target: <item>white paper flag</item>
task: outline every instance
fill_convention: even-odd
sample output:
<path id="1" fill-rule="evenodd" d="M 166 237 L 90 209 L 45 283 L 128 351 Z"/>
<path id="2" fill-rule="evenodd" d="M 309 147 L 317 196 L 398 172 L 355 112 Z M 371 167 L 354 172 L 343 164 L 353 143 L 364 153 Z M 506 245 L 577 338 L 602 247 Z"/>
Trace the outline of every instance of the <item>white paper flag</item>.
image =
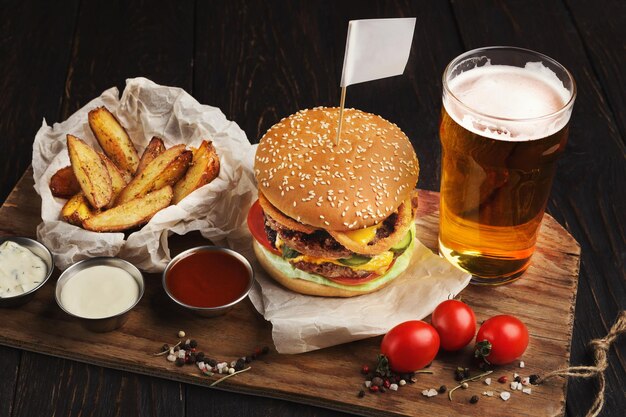
<path id="1" fill-rule="evenodd" d="M 399 18 L 395 19 L 381 19 L 355 20 L 349 22 L 343 68 L 341 83 L 341 87 L 373 80 L 402 74 L 407 64 L 415 26 L 416 18 Z"/>

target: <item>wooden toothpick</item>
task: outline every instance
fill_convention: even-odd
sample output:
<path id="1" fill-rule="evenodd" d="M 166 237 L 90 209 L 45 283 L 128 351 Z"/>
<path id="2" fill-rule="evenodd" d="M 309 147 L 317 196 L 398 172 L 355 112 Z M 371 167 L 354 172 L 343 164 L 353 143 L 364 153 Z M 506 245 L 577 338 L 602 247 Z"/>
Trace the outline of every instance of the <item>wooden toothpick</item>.
<path id="1" fill-rule="evenodd" d="M 340 103 L 339 118 L 337 134 L 336 140 L 335 144 L 338 145 L 339 144 L 342 127 L 343 118 L 343 114 L 345 105 L 345 101 L 347 86 L 343 86 L 345 87 L 342 87 Z"/>

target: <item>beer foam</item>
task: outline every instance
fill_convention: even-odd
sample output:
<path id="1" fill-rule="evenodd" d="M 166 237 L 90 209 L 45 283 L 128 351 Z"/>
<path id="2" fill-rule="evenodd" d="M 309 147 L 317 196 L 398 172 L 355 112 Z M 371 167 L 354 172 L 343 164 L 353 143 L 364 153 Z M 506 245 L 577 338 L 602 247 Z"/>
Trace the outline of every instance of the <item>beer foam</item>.
<path id="1" fill-rule="evenodd" d="M 505 65 L 486 65 L 463 72 L 448 82 L 449 89 L 459 101 L 469 108 L 462 106 L 452 98 L 444 96 L 444 105 L 449 115 L 460 125 L 477 134 L 500 140 L 524 141 L 538 139 L 556 133 L 568 122 L 571 111 L 567 111 L 552 117 L 546 117 L 562 109 L 571 98 L 571 93 L 564 86 L 555 73 L 540 62 L 527 62 L 524 68 Z M 537 120 L 528 119 L 544 118 Z"/>

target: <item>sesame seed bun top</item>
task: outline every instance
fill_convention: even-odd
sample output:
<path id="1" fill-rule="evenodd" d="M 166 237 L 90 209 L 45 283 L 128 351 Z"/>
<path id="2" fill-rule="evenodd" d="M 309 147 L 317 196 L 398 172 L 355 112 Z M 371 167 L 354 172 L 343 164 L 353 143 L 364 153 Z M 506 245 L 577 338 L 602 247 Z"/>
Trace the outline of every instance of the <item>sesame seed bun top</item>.
<path id="1" fill-rule="evenodd" d="M 409 195 L 417 183 L 419 167 L 413 147 L 404 133 L 394 124 L 376 115 L 353 109 L 345 109 L 341 138 L 338 145 L 335 144 L 339 109 L 319 107 L 297 112 L 271 127 L 261 139 L 255 156 L 255 175 L 259 189 L 271 204 L 288 216 L 302 223 L 329 230 L 345 231 L 371 226 L 380 222 L 392 214 Z"/>

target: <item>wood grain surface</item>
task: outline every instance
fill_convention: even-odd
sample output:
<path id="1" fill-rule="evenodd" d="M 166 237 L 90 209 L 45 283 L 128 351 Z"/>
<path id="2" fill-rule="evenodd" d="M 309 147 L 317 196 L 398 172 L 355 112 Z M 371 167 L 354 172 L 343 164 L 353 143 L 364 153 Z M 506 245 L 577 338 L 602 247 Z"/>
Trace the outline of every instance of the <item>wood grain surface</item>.
<path id="1" fill-rule="evenodd" d="M 212 320 L 176 310 L 162 291 L 159 274 L 147 274 L 145 296 L 121 329 L 105 334 L 91 333 L 67 317 L 56 305 L 54 299 L 54 283 L 50 282 L 36 294 L 35 299 L 23 307 L 4 311 L 4 321 L 0 323 L 0 343 L 28 350 L 123 370 L 205 386 L 218 379 L 203 377 L 195 366 L 179 368 L 162 358 L 148 354 L 159 350 L 164 341 L 174 344 L 178 330 L 183 328 L 208 356 L 229 362 L 250 353 L 258 346 L 272 345 L 270 324 L 259 315 L 248 300 L 224 316 Z M 457 398 L 450 403 L 445 395 L 427 400 L 420 394 L 422 390 L 443 385 L 454 386 L 453 371 L 459 365 L 473 368 L 471 346 L 456 354 L 441 353 L 431 367 L 432 375 L 420 375 L 417 382 L 394 393 L 374 395 L 359 398 L 355 395 L 362 388 L 363 378 L 359 371 L 363 363 L 373 365 L 380 343 L 380 336 L 300 355 L 280 355 L 274 352 L 251 364 L 252 370 L 222 383 L 221 389 L 282 399 L 367 415 L 413 415 L 418 409 L 432 415 L 469 416 L 476 412 L 487 417 L 510 413 L 521 416 L 561 416 L 564 412 L 566 380 L 559 380 L 534 389 L 531 398 L 517 391 L 506 404 L 498 398 L 486 398 L 474 407 L 467 402 L 470 397 L 487 389 L 508 390 L 508 385 L 487 387 L 481 382 L 473 384 L 471 389 L 457 392 Z M 527 365 L 522 371 L 517 362 L 497 369 L 496 374 L 512 376 L 513 372 L 528 375 L 566 366 L 569 361 L 569 349 L 572 333 L 580 249 L 574 239 L 550 216 L 545 217 L 532 265 L 523 278 L 513 284 L 497 288 L 471 287 L 462 292 L 464 300 L 472 305 L 479 322 L 503 312 L 517 316 L 528 326 L 532 342 L 523 357 Z M 55 410 L 66 412 L 75 406 L 88 411 L 101 401 L 108 402 L 109 391 L 101 392 L 99 378 L 93 378 L 89 367 L 68 362 L 63 364 L 62 373 L 85 382 L 86 392 L 79 398 L 48 398 L 40 396 L 36 402 L 15 402 L 16 411 L 39 410 L 47 404 L 55 404 Z M 40 217 L 26 215 L 20 204 L 39 206 L 32 185 L 32 177 L 28 175 L 23 178 L 0 211 L 0 234 L 7 230 L 18 231 L 21 235 L 33 236 Z M 439 194 L 420 190 L 417 218 L 417 238 L 432 249 L 437 247 Z M 18 392 L 35 393 L 38 387 L 27 382 L 38 367 L 23 369 L 17 385 Z M 142 395 L 139 376 L 112 378 L 106 385 L 127 384 Z M 174 254 L 198 244 L 193 238 L 181 237 L 171 244 Z M 106 397 L 93 402 L 91 392 Z M 131 403 L 122 407 L 138 413 Z M 46 358 L 54 367 L 56 359 Z M 117 402 L 127 400 L 123 395 Z M 527 408 L 530 400 L 534 408 Z"/>
<path id="2" fill-rule="evenodd" d="M 277 120 L 303 107 L 336 104 L 348 20 L 358 18 L 418 16 L 418 22 L 409 63 L 405 75 L 349 87 L 346 105 L 376 112 L 397 123 L 411 138 L 421 163 L 420 188 L 438 190 L 440 149 L 437 136 L 443 68 L 455 56 L 471 47 L 502 44 L 529 47 L 548 54 L 572 69 L 579 88 L 568 147 L 559 167 L 547 211 L 575 237 L 582 246 L 581 270 L 571 355 L 572 364 L 590 364 L 587 342 L 605 334 L 619 311 L 626 308 L 625 235 L 626 189 L 625 140 L 626 136 L 625 77 L 626 2 L 618 0 L 579 0 L 527 1 L 512 0 L 328 1 L 308 2 L 270 1 L 138 1 L 114 2 L 6 0 L 0 8 L 0 80 L 0 202 L 6 198 L 28 166 L 33 138 L 44 116 L 49 124 L 62 120 L 110 86 L 123 87 L 126 77 L 145 76 L 161 83 L 183 87 L 202 102 L 220 107 L 230 120 L 238 122 L 253 143 Z M 0 374 L 6 384 L 0 385 L 0 416 L 107 415 L 115 411 L 120 415 L 202 415 L 208 410 L 216 415 L 339 415 L 335 412 L 282 401 L 222 392 L 143 377 L 0 347 Z M 610 351 L 607 375 L 607 402 L 603 416 L 622 416 L 626 405 L 626 360 L 622 343 Z M 572 381 L 568 386 L 567 416 L 584 415 L 597 386 L 593 381 Z M 43 399 L 59 397 L 105 399 L 99 407 L 81 409 L 79 401 L 57 406 L 52 402 L 30 402 L 25 387 L 30 381 Z M 99 384 L 87 385 L 85 379 L 97 376 Z M 9 233 L 18 234 L 21 226 L 15 223 Z M 85 372 L 66 371 L 81 366 Z M 21 214 L 17 208 L 5 215 Z"/>

